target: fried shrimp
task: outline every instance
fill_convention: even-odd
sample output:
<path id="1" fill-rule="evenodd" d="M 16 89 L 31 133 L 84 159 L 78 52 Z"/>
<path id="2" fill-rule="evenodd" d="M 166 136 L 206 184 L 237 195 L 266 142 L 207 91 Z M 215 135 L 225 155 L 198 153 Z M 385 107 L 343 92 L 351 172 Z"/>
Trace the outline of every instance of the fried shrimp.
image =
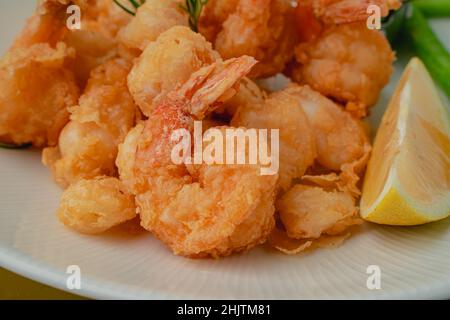
<path id="1" fill-rule="evenodd" d="M 388 82 L 393 71 L 392 65 L 395 56 L 386 38 L 378 30 L 369 30 L 364 23 L 354 23 L 328 27 L 314 40 L 299 45 L 296 49 L 296 58 L 299 66 L 293 73 L 294 80 L 300 83 L 308 84 L 314 89 L 327 96 L 346 104 L 346 109 L 359 117 L 365 116 L 367 108 L 375 104 L 382 89 Z"/>
<path id="2" fill-rule="evenodd" d="M 174 254 L 191 258 L 222 257 L 266 243 L 286 254 L 296 254 L 305 250 L 338 245 L 353 233 L 354 227 L 360 223 L 358 203 L 361 193 L 361 182 L 371 151 L 367 124 L 362 120 L 377 100 L 393 71 L 394 52 L 381 32 L 367 27 L 375 15 L 368 10 L 369 5 L 378 5 L 383 16 L 402 5 L 400 0 L 95 0 L 38 0 L 37 8 L 0 62 L 0 148 L 20 149 L 30 145 L 43 148 L 42 161 L 63 191 L 57 215 L 62 224 L 82 234 L 99 234 L 118 226 L 150 233 L 163 242 Z M 73 4 L 81 10 L 81 17 L 67 9 Z"/>
<path id="3" fill-rule="evenodd" d="M 59 43 L 54 50 L 46 43 L 32 45 L 28 48 L 17 48 L 9 51 L 0 63 L 0 141 L 17 144 L 32 143 L 37 147 L 52 146 L 56 145 L 61 130 L 70 118 L 68 108 L 76 104 L 79 95 L 79 91 L 76 85 L 74 76 L 69 66 L 73 63 L 75 52 L 63 43 Z"/>
<path id="4" fill-rule="evenodd" d="M 53 46 L 58 42 L 63 41 L 65 37 L 74 31 L 67 28 L 67 8 L 71 3 L 76 5 L 82 10 L 82 24 L 83 28 L 80 31 L 98 32 L 104 36 L 113 37 L 119 28 L 123 27 L 127 23 L 129 19 L 128 15 L 121 10 L 110 0 L 40 0 L 36 11 L 27 22 L 25 27 L 14 43 L 14 47 L 28 47 L 37 43 L 47 43 Z"/>
<path id="5" fill-rule="evenodd" d="M 193 72 L 220 59 L 219 54 L 212 49 L 212 45 L 203 38 L 203 36 L 192 31 L 188 27 L 176 26 L 161 34 L 156 41 L 149 44 L 138 60 L 128 76 L 128 84 L 131 94 L 145 115 L 150 116 L 154 107 L 166 94 L 187 81 Z"/>
<path id="6" fill-rule="evenodd" d="M 113 1 L 107 0 L 97 0 L 90 4 L 85 8 L 82 7 L 82 28 L 78 30 L 71 30 L 64 36 L 64 41 L 68 46 L 73 47 L 76 51 L 76 67 L 75 71 L 80 88 L 84 88 L 92 70 L 109 60 L 120 55 L 118 44 L 116 37 L 118 32 L 128 24 L 132 17 L 119 8 Z"/>
<path id="7" fill-rule="evenodd" d="M 388 16 L 389 10 L 398 9 L 401 5 L 401 0 L 312 0 L 314 11 L 318 18 L 327 24 L 339 24 L 360 21 L 366 21 L 371 13 L 368 13 L 368 9 L 370 5 L 376 5 L 380 9 L 381 17 Z"/>
<path id="8" fill-rule="evenodd" d="M 68 227 L 84 234 L 97 234 L 102 233 L 113 227 L 136 217 L 136 208 L 133 196 L 127 193 L 124 187 L 118 179 L 109 177 L 99 177 L 91 180 L 81 180 L 71 186 L 63 193 L 58 211 L 58 216 L 61 222 Z"/>
<path id="9" fill-rule="evenodd" d="M 76 56 L 75 50 L 67 46 L 62 40 L 67 32 L 65 25 L 65 9 L 60 1 L 48 0 L 40 3 L 37 10 L 27 22 L 25 27 L 16 39 L 13 45 L 0 62 L 0 141 L 14 144 L 33 143 L 36 147 L 52 146 L 56 144 L 60 131 L 67 122 L 69 115 L 67 108 L 75 104 L 79 96 L 79 91 L 74 77 L 73 68 Z"/>
<path id="10" fill-rule="evenodd" d="M 83 23 L 84 23 L 83 29 L 94 31 L 104 37 L 111 39 L 115 39 L 121 29 L 128 25 L 133 17 L 124 11 L 111 0 L 96 0 L 87 11 L 89 15 L 89 10 L 93 11 Z"/>
<path id="11" fill-rule="evenodd" d="M 202 12 L 199 22 L 199 30 L 202 35 L 204 35 L 207 40 L 213 43 L 218 34 L 222 29 L 222 26 L 229 16 L 231 14 L 236 11 L 237 6 L 240 0 L 209 0 L 207 4 L 204 8 Z"/>
<path id="12" fill-rule="evenodd" d="M 264 242 L 274 225 L 274 201 L 277 176 L 260 176 L 259 165 L 194 165 L 174 164 L 171 158 L 172 150 L 176 143 L 170 138 L 174 130 L 182 129 L 191 130 L 194 119 L 202 119 L 235 93 L 240 79 L 248 72 L 255 62 L 253 58 L 245 57 L 212 64 L 197 71 L 183 86 L 167 95 L 165 99 L 157 106 L 145 124 L 132 130 L 120 149 L 118 164 L 122 179 L 128 180 L 128 184 L 135 193 L 141 219 L 141 225 L 167 244 L 176 254 L 193 257 L 214 256 L 222 256 L 246 249 Z M 128 166 L 126 160 L 127 155 L 131 156 L 130 163 L 135 166 Z"/>
<path id="13" fill-rule="evenodd" d="M 139 190 L 142 190 L 142 186 L 140 186 L 134 169 L 135 168 L 136 154 L 139 139 L 143 132 L 144 128 L 144 123 L 139 123 L 132 129 L 129 132 L 125 138 L 124 142 L 119 145 L 118 150 L 118 154 L 116 160 L 116 165 L 118 169 L 119 175 L 121 181 L 130 193 L 134 194 L 138 194 Z"/>
<path id="14" fill-rule="evenodd" d="M 12 48 L 26 48 L 39 43 L 46 43 L 53 47 L 59 42 L 61 41 L 66 34 L 68 30 L 66 27 L 66 6 L 68 5 L 68 1 L 60 0 L 41 0 L 38 4 L 37 10 L 27 21 L 24 28 L 14 42 Z"/>
<path id="15" fill-rule="evenodd" d="M 104 63 L 117 55 L 117 45 L 115 41 L 109 38 L 103 36 L 99 33 L 83 29 L 81 30 L 75 30 L 67 34 L 64 41 L 68 46 L 75 49 L 76 53 L 75 67 L 74 72 L 76 76 L 77 82 L 80 88 L 84 88 L 89 78 L 91 71 L 100 65 Z"/>
<path id="16" fill-rule="evenodd" d="M 260 62 L 252 71 L 250 77 L 265 77 L 270 76 L 282 71 L 287 63 L 293 58 L 293 49 L 297 43 L 297 39 L 294 24 L 294 11 L 288 0 L 239 0 L 235 11 L 223 22 L 222 29 L 218 34 L 215 40 L 215 47 L 224 59 L 246 55 L 252 56 Z M 220 1 L 212 3 L 218 5 Z"/>
<path id="17" fill-rule="evenodd" d="M 131 49 L 144 50 L 148 44 L 156 40 L 160 34 L 174 26 L 188 26 L 188 17 L 179 6 L 180 0 L 154 0 L 150 1 L 147 1 L 138 8 L 136 15 L 128 25 L 124 29 L 119 32 L 119 38 L 121 42 Z"/>
<path id="18" fill-rule="evenodd" d="M 92 68 L 104 61 L 104 56 L 109 57 L 115 45 L 113 41 L 99 36 L 95 33 L 84 30 L 69 32 L 66 26 L 67 14 L 65 10 L 70 1 L 45 0 L 40 3 L 36 12 L 28 21 L 25 28 L 16 40 L 13 46 L 2 60 L 0 68 L 0 141 L 18 144 L 30 142 L 39 147 L 56 146 L 60 132 L 69 120 L 69 108 L 77 104 L 79 93 L 79 85 L 83 86 L 86 78 Z M 83 8 L 90 8 L 92 4 L 85 1 L 78 1 L 77 4 Z"/>
<path id="19" fill-rule="evenodd" d="M 118 31 L 127 24 L 130 18 L 111 1 L 107 0 L 80 0 L 76 1 L 54 0 L 45 0 L 40 2 L 36 11 L 32 17 L 28 20 L 24 29 L 14 43 L 12 50 L 19 48 L 27 48 L 35 44 L 44 43 L 54 48 L 58 42 L 63 42 L 69 47 L 75 50 L 75 59 L 73 71 L 76 77 L 78 86 L 83 89 L 91 71 L 96 67 L 117 55 L 117 42 L 114 37 Z M 69 30 L 67 27 L 67 7 L 71 4 L 77 4 L 82 10 L 81 20 L 82 29 Z"/>
<path id="20" fill-rule="evenodd" d="M 64 129 L 61 134 L 58 147 L 45 149 L 43 153 L 43 162 L 51 169 L 55 179 L 60 186 L 65 187 L 81 179 L 87 179 L 102 175 L 114 176 L 116 172 L 115 161 L 117 154 L 118 144 L 122 142 L 128 132 L 135 124 L 137 109 L 127 89 L 126 78 L 131 66 L 128 62 L 122 59 L 113 59 L 93 71 L 85 92 L 80 98 L 78 106 L 71 108 L 71 120 Z"/>
<path id="21" fill-rule="evenodd" d="M 309 122 L 307 117 L 299 104 L 298 99 L 282 91 L 271 94 L 266 100 L 259 103 L 249 103 L 239 108 L 231 123 L 232 126 L 241 126 L 249 128 L 279 129 L 280 145 L 280 158 L 279 183 L 282 190 L 287 191 L 290 187 L 293 179 L 300 178 L 304 175 L 308 167 L 313 164 L 316 156 L 315 135 L 312 127 Z"/>
<path id="22" fill-rule="evenodd" d="M 281 219 L 289 237 L 296 239 L 303 239 L 318 238 L 322 235 L 337 235 L 342 233 L 350 226 L 361 223 L 358 214 L 358 210 L 352 197 L 346 193 L 342 192 L 327 192 L 320 188 L 298 184 L 296 185 L 279 199 L 276 204 Z"/>
<path id="23" fill-rule="evenodd" d="M 317 161 L 323 166 L 331 170 L 340 171 L 343 165 L 355 162 L 366 154 L 367 148 L 369 141 L 360 121 L 353 117 L 333 102 L 307 86 L 302 87 L 295 85 L 283 91 L 284 93 L 296 99 L 306 115 L 314 131 L 317 151 Z"/>
<path id="24" fill-rule="evenodd" d="M 225 103 L 223 107 L 217 109 L 215 112 L 223 116 L 232 118 L 235 114 L 239 107 L 242 107 L 251 104 L 258 104 L 263 103 L 265 98 L 267 94 L 252 80 L 246 77 L 242 79 L 240 83 L 239 92 L 233 97 L 227 101 Z"/>

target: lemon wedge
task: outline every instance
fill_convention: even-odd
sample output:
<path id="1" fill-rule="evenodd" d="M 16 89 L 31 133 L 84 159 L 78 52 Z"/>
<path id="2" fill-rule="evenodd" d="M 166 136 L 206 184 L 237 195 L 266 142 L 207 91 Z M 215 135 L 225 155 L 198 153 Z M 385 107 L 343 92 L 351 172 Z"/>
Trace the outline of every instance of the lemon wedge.
<path id="1" fill-rule="evenodd" d="M 422 62 L 417 58 L 413 58 L 406 68 L 384 115 L 375 140 L 372 156 L 369 162 L 365 179 L 361 201 L 361 216 L 366 220 L 380 224 L 397 225 L 417 225 L 439 220 L 450 216 L 450 120 L 449 113 L 442 101 L 431 77 Z"/>

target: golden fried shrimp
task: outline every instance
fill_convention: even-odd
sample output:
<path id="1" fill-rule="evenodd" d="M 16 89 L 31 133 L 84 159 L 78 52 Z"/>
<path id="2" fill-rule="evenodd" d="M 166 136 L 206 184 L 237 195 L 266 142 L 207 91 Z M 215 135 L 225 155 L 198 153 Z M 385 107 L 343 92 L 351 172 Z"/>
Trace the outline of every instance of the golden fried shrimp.
<path id="1" fill-rule="evenodd" d="M 43 0 L 38 3 L 37 11 L 27 20 L 24 28 L 14 42 L 12 48 L 26 48 L 39 43 L 46 43 L 53 47 L 59 42 L 60 42 L 68 31 L 66 27 L 67 14 L 66 13 L 67 1 L 63 0 Z"/>
<path id="2" fill-rule="evenodd" d="M 300 178 L 304 175 L 308 167 L 313 164 L 316 156 L 315 136 L 314 131 L 301 107 L 299 105 L 298 99 L 281 91 L 271 94 L 265 101 L 258 103 L 253 103 L 245 105 L 239 109 L 233 118 L 231 124 L 233 126 L 241 126 L 249 128 L 274 129 L 279 129 L 280 147 L 280 155 L 279 184 L 283 191 L 287 191 L 290 187 L 293 179 Z"/>
<path id="3" fill-rule="evenodd" d="M 171 248 L 176 254 L 193 257 L 228 255 L 236 251 L 247 249 L 264 241 L 274 225 L 274 201 L 277 176 L 260 176 L 259 165 L 178 165 L 173 163 L 171 157 L 172 150 L 176 143 L 170 139 L 174 130 L 182 129 L 191 130 L 194 119 L 202 119 L 235 93 L 237 84 L 256 62 L 248 56 L 222 62 L 217 62 L 194 73 L 188 81 L 177 90 L 171 92 L 155 109 L 143 127 L 138 127 L 131 132 L 120 149 L 118 163 L 121 174 L 135 192 L 142 226 L 154 234 Z M 126 161 L 127 155 L 132 155 L 130 160 L 135 166 L 130 168 Z"/>
<path id="4" fill-rule="evenodd" d="M 319 36 L 323 28 L 323 23 L 315 16 L 312 4 L 312 0 L 297 0 L 297 5 L 295 9 L 295 20 L 296 30 L 299 42 L 302 43 L 311 41 Z"/>
<path id="5" fill-rule="evenodd" d="M 146 1 L 137 11 L 136 15 L 128 25 L 124 29 L 119 32 L 119 38 L 121 42 L 131 49 L 137 49 L 143 51 L 148 44 L 156 40 L 160 34 L 174 26 L 188 26 L 188 17 L 179 6 L 180 0 L 154 0 L 150 1 Z"/>
<path id="6" fill-rule="evenodd" d="M 299 65 L 292 75 L 295 81 L 309 85 L 314 89 L 327 96 L 347 104 L 346 109 L 359 117 L 365 116 L 367 108 L 375 104 L 383 87 L 387 84 L 393 71 L 392 65 L 395 56 L 386 38 L 378 30 L 369 30 L 364 23 L 356 23 L 329 27 L 315 40 L 300 44 L 296 50 L 296 58 Z"/>
<path id="7" fill-rule="evenodd" d="M 367 11 L 370 5 L 376 5 L 380 8 L 381 17 L 386 17 L 391 9 L 398 9 L 401 5 L 401 0 L 312 0 L 312 4 L 316 15 L 318 18 L 327 24 L 340 24 L 361 21 L 366 21 L 370 15 Z"/>
<path id="8" fill-rule="evenodd" d="M 13 48 L 26 48 L 37 43 L 46 43 L 53 47 L 59 42 L 64 42 L 67 46 L 73 48 L 76 52 L 74 70 L 79 87 L 84 88 L 91 71 L 96 67 L 117 55 L 117 42 L 115 39 L 116 33 L 130 21 L 130 17 L 122 10 L 110 0 L 78 0 L 74 1 L 64 0 L 44 0 L 39 4 L 36 12 L 28 21 L 24 29 L 14 43 Z M 77 30 L 69 30 L 66 25 L 68 17 L 66 10 L 71 3 L 80 6 L 82 14 L 81 29 Z"/>
<path id="9" fill-rule="evenodd" d="M 215 110 L 215 113 L 228 117 L 233 117 L 239 108 L 245 106 L 249 104 L 259 104 L 263 103 L 265 98 L 267 94 L 252 80 L 246 77 L 241 80 L 239 88 L 239 92 L 233 97 L 224 103 L 222 107 Z"/>
<path id="10" fill-rule="evenodd" d="M 39 147 L 56 144 L 60 131 L 68 121 L 69 113 L 67 109 L 75 104 L 79 94 L 73 71 L 76 58 L 76 51 L 63 43 L 64 38 L 68 31 L 65 25 L 66 18 L 65 1 L 47 0 L 40 2 L 34 15 L 30 18 L 10 49 L 0 63 L 0 141 L 20 144 L 30 142 Z"/>
<path id="11" fill-rule="evenodd" d="M 118 152 L 116 160 L 116 165 L 118 169 L 119 175 L 121 181 L 130 193 L 134 194 L 138 194 L 139 190 L 143 188 L 139 186 L 137 177 L 134 169 L 135 167 L 136 155 L 139 139 L 143 133 L 144 127 L 144 123 L 138 123 L 134 128 L 130 130 L 125 139 L 118 147 Z"/>
<path id="12" fill-rule="evenodd" d="M 219 54 L 213 50 L 211 44 L 204 39 L 203 36 L 192 31 L 187 27 L 179 26 L 175 26 L 161 34 L 156 41 L 150 43 L 135 64 L 128 77 L 128 86 L 133 97 L 140 108 L 145 115 L 150 116 L 155 105 L 168 93 L 188 80 L 192 73 L 198 70 L 202 67 L 210 64 L 220 59 Z"/>
<path id="13" fill-rule="evenodd" d="M 54 179 L 60 187 L 66 188 L 71 184 L 81 179 L 90 179 L 101 175 L 112 176 L 116 176 L 116 169 L 114 165 L 115 157 L 117 153 L 117 146 L 112 135 L 100 128 L 94 123 L 83 123 L 71 121 L 63 128 L 59 139 L 59 143 L 57 147 L 47 148 L 43 150 L 42 161 L 51 171 Z"/>
<path id="14" fill-rule="evenodd" d="M 215 41 L 215 47 L 224 59 L 246 55 L 252 56 L 260 62 L 251 72 L 251 77 L 268 77 L 282 71 L 287 63 L 293 58 L 293 49 L 297 42 L 296 32 L 294 26 L 294 11 L 288 0 L 239 0 L 236 10 L 226 19 L 220 32 Z"/>
<path id="15" fill-rule="evenodd" d="M 55 179 L 61 187 L 66 187 L 70 184 L 83 178 L 87 179 L 102 175 L 108 175 L 112 176 L 116 174 L 115 160 L 117 155 L 118 144 L 122 142 L 130 129 L 135 125 L 137 107 L 135 106 L 131 96 L 127 90 L 126 77 L 131 67 L 130 63 L 122 59 L 113 59 L 93 71 L 85 92 L 80 98 L 78 106 L 71 108 L 71 120 L 61 133 L 58 147 L 44 150 L 43 161 L 51 169 Z"/>
<path id="16" fill-rule="evenodd" d="M 106 38 L 115 39 L 120 30 L 129 24 L 132 20 L 132 16 L 124 11 L 111 0 L 96 0 L 94 5 L 91 5 L 92 8 L 87 11 L 89 14 L 89 10 L 93 11 L 90 16 L 83 22 L 84 24 L 82 29 L 87 29 L 96 32 Z"/>
<path id="17" fill-rule="evenodd" d="M 110 0 L 41 0 L 38 5 L 37 10 L 27 22 L 25 27 L 14 43 L 14 47 L 28 47 L 37 43 L 47 43 L 53 46 L 58 42 L 62 41 L 73 32 L 80 32 L 84 31 L 97 33 L 103 37 L 114 38 L 120 29 L 124 27 L 131 19 L 129 15 L 122 10 Z M 82 30 L 70 30 L 66 27 L 68 18 L 67 7 L 72 4 L 78 5 L 82 11 Z"/>
<path id="18" fill-rule="evenodd" d="M 78 232 L 86 234 L 97 234 L 102 233 L 115 226 L 123 223 L 136 217 L 136 210 L 134 197 L 128 193 L 118 179 L 109 177 L 100 177 L 90 180 L 81 180 L 73 184 L 63 193 L 58 211 L 58 216 L 61 222 L 66 226 Z"/>
<path id="19" fill-rule="evenodd" d="M 276 204 L 281 219 L 289 237 L 297 239 L 310 238 L 318 238 L 322 235 L 337 235 L 342 233 L 350 226 L 361 223 L 355 203 L 354 199 L 346 193 L 342 192 L 327 192 L 320 188 L 298 184 L 296 185 L 279 199 Z"/>
<path id="20" fill-rule="evenodd" d="M 76 85 L 74 76 L 70 69 L 75 53 L 63 43 L 59 43 L 54 50 L 47 44 L 35 44 L 28 48 L 17 48 L 10 50 L 0 62 L 0 141 L 17 144 L 32 143 L 36 146 L 40 147 L 56 145 L 60 132 L 69 119 L 69 113 L 68 108 L 76 104 L 79 95 L 79 91 Z"/>
<path id="21" fill-rule="evenodd" d="M 67 21 L 68 15 L 66 11 L 69 5 L 76 5 L 81 9 L 82 29 L 94 30 L 106 37 L 114 38 L 120 29 L 126 25 L 131 21 L 132 17 L 111 0 L 42 0 L 38 7 L 37 13 L 41 15 L 48 14 L 54 14 L 61 11 L 64 11 L 64 21 Z"/>
<path id="22" fill-rule="evenodd" d="M 129 61 L 121 58 L 116 58 L 110 60 L 94 70 L 91 75 L 88 85 L 85 90 L 79 101 L 79 106 L 72 108 L 71 113 L 71 120 L 83 123 L 93 122 L 106 131 L 110 132 L 116 141 L 123 141 L 130 129 L 134 126 L 137 115 L 137 108 L 127 88 L 127 81 L 126 77 L 131 69 L 132 65 Z"/>
<path id="23" fill-rule="evenodd" d="M 209 0 L 207 4 L 204 8 L 201 16 L 199 20 L 199 31 L 208 41 L 213 42 L 216 38 L 218 34 L 222 29 L 223 24 L 231 14 L 235 12 L 238 4 L 240 0 Z"/>
<path id="24" fill-rule="evenodd" d="M 68 46 L 75 49 L 76 53 L 75 67 L 74 70 L 79 88 L 84 88 L 89 78 L 91 71 L 100 65 L 104 63 L 117 55 L 117 43 L 112 39 L 105 37 L 98 33 L 85 29 L 73 30 L 65 36 L 64 41 Z"/>
<path id="25" fill-rule="evenodd" d="M 261 176 L 258 165 L 203 165 L 188 168 L 191 182 L 185 184 L 176 196 L 174 202 L 169 202 L 167 211 L 162 207 L 158 207 L 164 213 L 168 212 L 168 216 L 161 216 L 154 226 L 150 219 L 154 218 L 148 215 L 141 216 L 143 224 L 152 225 L 158 232 L 153 231 L 159 238 L 166 237 L 175 253 L 188 256 L 196 256 L 200 257 L 209 256 L 217 257 L 248 249 L 265 242 L 268 236 L 275 225 L 274 217 L 277 176 Z M 153 194 L 163 196 L 162 192 L 158 191 Z M 222 127 L 223 133 L 229 127 Z"/>
<path id="26" fill-rule="evenodd" d="M 77 52 L 76 61 L 76 67 L 75 71 L 79 85 L 83 88 L 89 78 L 91 71 L 100 65 L 113 58 L 120 55 L 116 37 L 119 31 L 127 25 L 131 20 L 131 16 L 121 9 L 112 0 L 98 0 L 91 1 L 82 8 L 82 28 L 79 30 L 72 30 L 65 35 L 64 40 L 69 46 L 74 48 Z"/>
<path id="27" fill-rule="evenodd" d="M 307 86 L 302 87 L 294 85 L 284 90 L 285 94 L 294 97 L 305 113 L 314 131 L 317 150 L 317 161 L 323 166 L 329 169 L 337 171 L 341 170 L 343 165 L 354 162 L 361 158 L 365 155 L 369 141 L 365 131 L 360 121 L 343 110 L 333 102 Z"/>

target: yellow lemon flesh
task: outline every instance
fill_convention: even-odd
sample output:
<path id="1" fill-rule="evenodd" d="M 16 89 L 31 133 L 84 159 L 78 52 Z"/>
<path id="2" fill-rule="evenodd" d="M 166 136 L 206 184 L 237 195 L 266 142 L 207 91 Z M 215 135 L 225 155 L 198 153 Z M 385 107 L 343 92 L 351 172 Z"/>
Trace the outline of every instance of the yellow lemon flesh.
<path id="1" fill-rule="evenodd" d="M 444 105 L 430 75 L 421 61 L 417 58 L 413 58 L 407 66 L 385 113 L 375 140 L 372 156 L 367 169 L 361 202 L 361 216 L 366 220 L 380 224 L 397 225 L 417 225 L 442 219 L 450 216 L 450 121 L 449 112 Z"/>

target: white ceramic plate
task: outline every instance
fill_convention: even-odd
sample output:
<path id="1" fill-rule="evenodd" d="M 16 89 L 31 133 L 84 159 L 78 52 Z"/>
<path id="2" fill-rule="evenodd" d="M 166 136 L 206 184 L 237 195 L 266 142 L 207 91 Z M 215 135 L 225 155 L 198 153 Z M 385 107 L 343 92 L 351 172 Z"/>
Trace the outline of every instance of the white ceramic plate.
<path id="1" fill-rule="evenodd" d="M 96 237 L 83 236 L 72 232 L 61 225 L 55 216 L 61 190 L 52 182 L 49 172 L 40 162 L 40 154 L 36 151 L 20 151 L 0 150 L 0 265 L 17 273 L 66 291 L 66 270 L 69 265 L 78 265 L 81 269 L 81 290 L 74 293 L 96 298 L 132 298 L 228 299 L 343 299 L 450 298 L 450 219 L 424 226 L 408 228 L 378 226 L 366 224 L 362 231 L 352 237 L 337 249 L 325 249 L 294 256 L 286 256 L 260 248 L 247 253 L 219 260 L 190 260 L 174 256 L 158 241 L 149 234 L 130 236 L 118 232 Z M 0 51 L 4 52 L 34 6 L 34 0 L 2 1 L 0 5 Z M 399 59 L 396 74 L 384 92 L 371 120 L 377 124 L 406 60 Z M 369 265 L 378 265 L 381 271 L 381 290 L 369 290 L 366 285 L 368 275 L 366 271 Z M 450 46 L 450 21 L 440 20 L 432 24 Z"/>

